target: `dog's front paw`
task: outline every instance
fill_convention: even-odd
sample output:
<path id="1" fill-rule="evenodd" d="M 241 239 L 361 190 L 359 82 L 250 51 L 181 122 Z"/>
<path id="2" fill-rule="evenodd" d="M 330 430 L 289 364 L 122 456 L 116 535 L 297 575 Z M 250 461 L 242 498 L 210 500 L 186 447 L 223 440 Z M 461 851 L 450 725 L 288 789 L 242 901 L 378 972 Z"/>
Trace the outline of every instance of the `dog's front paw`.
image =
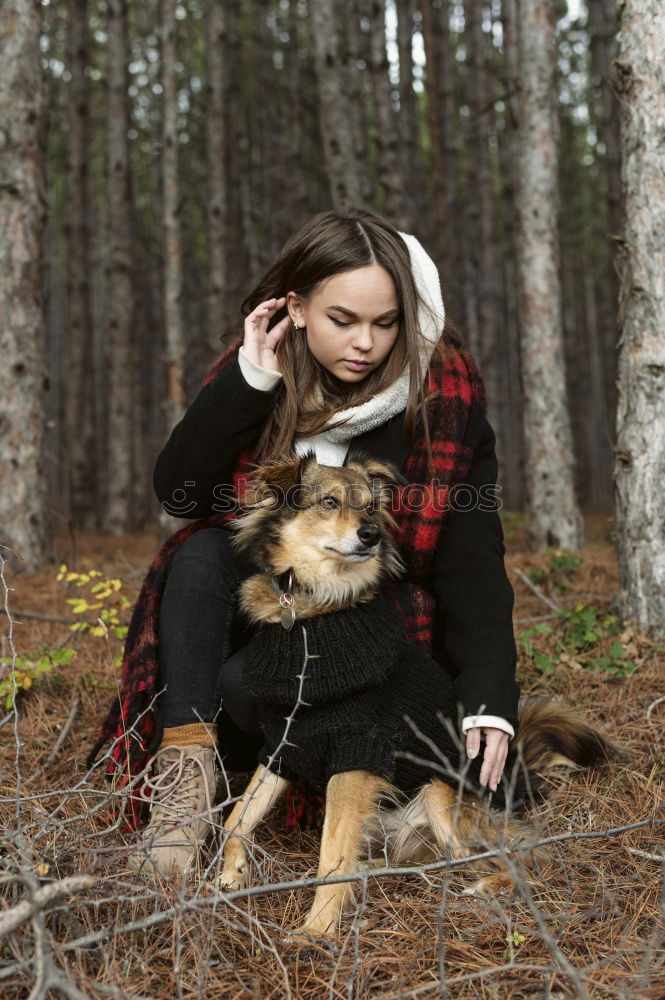
<path id="1" fill-rule="evenodd" d="M 246 863 L 238 866 L 225 866 L 217 882 L 218 887 L 221 891 L 230 892 L 239 890 L 245 888 L 248 884 Z"/>

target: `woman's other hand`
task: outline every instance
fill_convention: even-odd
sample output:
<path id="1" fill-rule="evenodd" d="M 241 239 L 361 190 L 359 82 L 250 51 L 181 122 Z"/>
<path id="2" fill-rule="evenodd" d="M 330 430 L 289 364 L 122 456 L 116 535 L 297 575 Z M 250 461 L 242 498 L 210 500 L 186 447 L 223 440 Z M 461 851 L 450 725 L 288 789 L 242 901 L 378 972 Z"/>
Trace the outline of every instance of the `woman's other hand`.
<path id="1" fill-rule="evenodd" d="M 259 304 L 245 319 L 244 326 L 244 340 L 243 344 L 245 353 L 250 360 L 261 367 L 281 373 L 275 352 L 278 343 L 290 325 L 291 319 L 288 313 L 269 332 L 267 328 L 270 320 L 275 313 L 285 305 L 286 296 L 278 299 L 273 298 Z"/>
<path id="2" fill-rule="evenodd" d="M 476 727 L 468 730 L 466 734 L 466 748 L 468 757 L 476 757 L 480 748 L 480 736 L 481 730 L 485 737 L 485 750 L 480 775 L 480 785 L 488 784 L 492 791 L 496 791 L 503 772 L 508 750 L 509 734 L 500 729 L 489 727 Z"/>

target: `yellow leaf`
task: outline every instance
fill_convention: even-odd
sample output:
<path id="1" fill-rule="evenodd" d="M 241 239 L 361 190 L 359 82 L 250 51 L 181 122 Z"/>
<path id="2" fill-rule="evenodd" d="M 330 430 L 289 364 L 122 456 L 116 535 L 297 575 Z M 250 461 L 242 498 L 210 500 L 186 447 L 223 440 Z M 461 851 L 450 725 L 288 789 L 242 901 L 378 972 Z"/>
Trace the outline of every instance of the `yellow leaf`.
<path id="1" fill-rule="evenodd" d="M 50 869 L 49 864 L 42 862 L 36 866 L 36 872 L 38 876 L 43 877 L 47 875 Z"/>
<path id="2" fill-rule="evenodd" d="M 31 688 L 33 681 L 31 677 L 26 675 L 22 679 L 21 686 L 26 690 Z"/>
<path id="3" fill-rule="evenodd" d="M 78 578 L 78 573 L 74 572 L 68 572 L 66 578 L 66 582 L 70 582 Z"/>

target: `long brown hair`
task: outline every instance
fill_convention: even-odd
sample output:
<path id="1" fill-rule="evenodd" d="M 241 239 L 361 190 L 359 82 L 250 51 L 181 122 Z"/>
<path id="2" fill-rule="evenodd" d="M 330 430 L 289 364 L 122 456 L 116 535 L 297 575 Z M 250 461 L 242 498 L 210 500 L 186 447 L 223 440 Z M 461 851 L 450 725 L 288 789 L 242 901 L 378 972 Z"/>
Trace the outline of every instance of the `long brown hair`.
<path id="1" fill-rule="evenodd" d="M 363 403 L 390 386 L 402 372 L 407 362 L 418 358 L 418 345 L 425 339 L 419 329 L 418 310 L 422 301 L 416 289 L 407 245 L 388 221 L 372 211 L 351 208 L 343 212 L 327 211 L 313 216 L 284 246 L 262 278 L 241 304 L 241 312 L 244 318 L 262 301 L 283 296 L 291 290 L 306 301 L 321 281 L 343 272 L 377 263 L 391 274 L 396 288 L 400 311 L 398 336 L 387 358 L 362 381 L 355 384 L 343 383 L 318 362 L 308 348 L 305 328 L 287 330 L 277 343 L 276 356 L 283 376 L 276 400 L 253 455 L 254 462 L 270 460 L 288 461 L 294 457 L 293 436 L 310 436 L 317 433 L 333 415 L 343 409 Z M 426 379 L 420 384 L 417 365 L 409 364 L 409 390 L 404 423 L 409 434 L 415 434 L 419 413 L 422 417 L 430 463 L 432 459 L 424 393 Z M 286 304 L 272 318 L 269 329 L 288 313 Z M 445 343 L 437 346 L 445 355 Z"/>

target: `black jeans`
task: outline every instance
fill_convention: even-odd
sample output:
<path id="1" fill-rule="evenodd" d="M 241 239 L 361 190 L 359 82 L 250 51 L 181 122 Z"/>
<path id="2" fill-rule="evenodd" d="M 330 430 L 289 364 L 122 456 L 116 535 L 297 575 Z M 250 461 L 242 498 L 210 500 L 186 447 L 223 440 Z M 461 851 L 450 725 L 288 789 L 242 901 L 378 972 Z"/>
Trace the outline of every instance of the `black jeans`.
<path id="1" fill-rule="evenodd" d="M 235 552 L 231 544 L 229 528 L 205 528 L 194 533 L 182 543 L 172 558 L 160 604 L 158 634 L 159 645 L 158 712 L 165 727 L 179 726 L 201 721 L 210 722 L 216 719 L 221 725 L 220 704 L 227 719 L 226 736 L 232 738 L 234 730 L 252 734 L 260 733 L 255 701 L 241 683 L 243 657 L 254 628 L 237 613 L 237 593 L 240 583 L 258 569 L 249 558 Z"/>

